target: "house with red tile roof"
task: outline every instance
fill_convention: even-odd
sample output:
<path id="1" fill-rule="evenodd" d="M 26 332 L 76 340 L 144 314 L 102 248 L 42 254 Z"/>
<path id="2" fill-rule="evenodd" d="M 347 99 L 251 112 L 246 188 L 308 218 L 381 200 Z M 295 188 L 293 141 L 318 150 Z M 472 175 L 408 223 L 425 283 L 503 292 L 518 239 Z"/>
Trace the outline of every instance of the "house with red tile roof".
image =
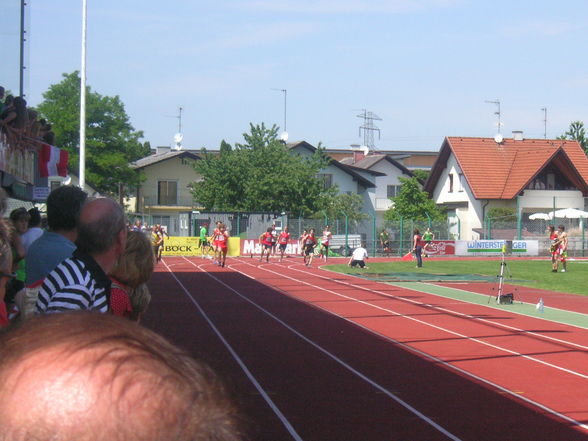
<path id="1" fill-rule="evenodd" d="M 494 138 L 450 137 L 445 138 L 438 157 L 424 186 L 436 203 L 446 208 L 450 219 L 459 219 L 460 230 L 454 233 L 462 240 L 480 239 L 476 229 L 481 229 L 489 209 L 495 207 L 508 207 L 518 210 L 523 218 L 535 212 L 547 212 L 554 209 L 571 208 L 584 209 L 584 198 L 588 196 L 588 159 L 578 142 L 569 140 L 543 139 L 524 139 L 521 132 L 513 132 L 513 138 L 505 138 L 498 142 Z"/>

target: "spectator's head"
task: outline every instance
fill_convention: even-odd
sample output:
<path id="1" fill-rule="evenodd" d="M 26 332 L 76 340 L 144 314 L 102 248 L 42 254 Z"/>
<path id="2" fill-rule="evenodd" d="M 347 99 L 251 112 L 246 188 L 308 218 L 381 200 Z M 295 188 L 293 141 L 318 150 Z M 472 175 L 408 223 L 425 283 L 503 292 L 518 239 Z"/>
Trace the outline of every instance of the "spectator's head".
<path id="1" fill-rule="evenodd" d="M 137 231 L 132 231 L 127 234 L 127 238 L 124 252 L 119 258 L 112 269 L 110 275 L 129 287 L 134 288 L 148 281 L 153 271 L 154 263 L 154 257 L 151 243 L 147 236 L 141 232 Z"/>
<path id="2" fill-rule="evenodd" d="M 6 107 L 15 105 L 14 104 L 14 96 L 12 95 L 7 95 L 5 99 L 4 106 Z"/>
<path id="3" fill-rule="evenodd" d="M 240 439 L 236 426 L 236 413 L 223 384 L 211 369 L 198 362 L 163 338 L 131 321 L 104 314 L 77 312 L 34 317 L 0 336 L 0 423 L 3 439 L 14 441 L 36 440 L 87 441 L 137 441 L 141 440 L 176 441 L 209 440 L 234 441 Z"/>
<path id="4" fill-rule="evenodd" d="M 127 232 L 124 212 L 121 206 L 114 201 L 108 198 L 99 198 L 91 201 L 85 204 L 80 213 L 78 228 L 78 235 L 76 243 L 79 250 L 95 257 L 96 256 L 109 253 L 113 259 L 109 259 L 110 263 L 105 270 L 110 270 L 111 266 L 118 257 L 124 252 Z"/>
<path id="5" fill-rule="evenodd" d="M 86 200 L 87 194 L 79 188 L 74 186 L 60 186 L 49 194 L 47 201 L 47 220 L 48 226 L 51 230 L 56 232 L 65 231 L 73 231 L 77 228 L 77 223 L 80 211 Z"/>
<path id="6" fill-rule="evenodd" d="M 13 210 L 10 214 L 10 218 L 15 228 L 17 233 L 21 235 L 27 231 L 29 222 L 30 216 L 28 212 L 25 207 L 21 207 Z"/>
<path id="7" fill-rule="evenodd" d="M 34 207 L 28 210 L 29 216 L 29 228 L 38 227 L 41 225 L 41 214 L 38 208 Z"/>

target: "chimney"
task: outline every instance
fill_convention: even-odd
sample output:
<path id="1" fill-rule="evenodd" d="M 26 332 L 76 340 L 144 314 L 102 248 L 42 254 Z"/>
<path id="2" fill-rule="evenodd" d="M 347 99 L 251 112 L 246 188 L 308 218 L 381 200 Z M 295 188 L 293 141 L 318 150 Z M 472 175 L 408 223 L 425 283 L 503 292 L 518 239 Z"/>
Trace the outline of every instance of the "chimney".
<path id="1" fill-rule="evenodd" d="M 170 152 L 171 150 L 170 146 L 157 146 L 156 150 L 156 154 L 158 155 Z"/>
<path id="2" fill-rule="evenodd" d="M 523 141 L 524 139 L 523 135 L 523 131 L 519 130 L 513 130 L 512 133 L 514 142 L 515 141 Z"/>
<path id="3" fill-rule="evenodd" d="M 365 156 L 364 152 L 359 150 L 354 150 L 353 153 L 353 162 L 354 164 L 363 159 Z"/>

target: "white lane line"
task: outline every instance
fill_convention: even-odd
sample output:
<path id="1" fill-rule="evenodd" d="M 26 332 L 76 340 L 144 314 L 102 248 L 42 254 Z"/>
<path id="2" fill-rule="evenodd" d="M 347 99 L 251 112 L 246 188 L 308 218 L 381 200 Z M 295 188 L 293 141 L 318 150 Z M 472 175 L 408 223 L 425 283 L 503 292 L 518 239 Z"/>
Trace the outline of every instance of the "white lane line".
<path id="1" fill-rule="evenodd" d="M 282 320 L 235 289 L 210 273 L 206 273 L 212 278 L 243 299 L 279 323 L 287 329 L 312 346 L 357 376 L 384 394 L 421 419 L 452 440 L 457 441 L 461 441 L 461 439 L 454 435 L 409 404 L 401 399 L 393 393 L 388 390 L 360 372 L 318 344 L 302 334 Z M 199 267 L 184 257 L 185 260 L 189 262 L 194 266 Z M 257 266 L 245 263 L 243 264 L 255 267 Z M 235 271 L 245 275 L 242 271 L 236 270 Z"/>
<path id="2" fill-rule="evenodd" d="M 257 267 L 263 270 L 297 282 L 303 284 L 310 286 L 316 289 L 328 292 L 340 297 L 348 299 L 389 313 L 394 316 L 398 316 L 410 320 L 418 322 L 430 327 L 441 330 L 467 340 L 469 340 L 509 353 L 513 354 L 532 361 L 584 378 L 588 378 L 588 376 L 528 356 L 475 339 L 425 322 L 421 320 L 398 313 L 389 309 L 378 306 L 365 301 L 359 300 L 313 284 L 292 278 L 283 274 L 264 268 L 266 265 Z M 551 414 L 565 420 L 582 429 L 588 431 L 588 426 L 555 410 L 520 395 L 488 380 L 486 380 L 460 368 L 410 346 L 406 345 L 387 336 L 376 332 L 343 317 L 340 317 L 346 320 L 385 338 L 417 353 L 442 364 L 447 367 L 460 372 L 494 387 L 510 395 L 542 409 Z M 367 291 L 379 292 L 375 290 L 371 290 L 358 286 L 357 287 Z M 307 271 L 295 270 L 306 274 Z M 355 285 L 341 282 L 347 285 L 353 286 Z"/>
<path id="3" fill-rule="evenodd" d="M 556 343 L 565 345 L 588 351 L 588 346 L 561 339 L 535 332 L 507 325 L 502 323 L 463 313 L 450 309 L 432 305 L 408 298 L 396 296 L 385 292 L 337 279 L 327 277 L 312 273 L 316 277 L 369 292 L 378 294 L 396 300 L 421 306 L 425 306 L 436 310 L 445 312 L 472 320 L 490 324 L 494 326 L 536 337 L 551 341 Z M 447 298 L 436 294 L 420 291 L 416 288 L 413 288 L 402 286 L 401 288 L 424 294 L 442 298 Z M 306 274 L 307 272 L 293 267 L 296 264 L 287 266 L 288 269 Z M 541 320 L 548 320 L 538 317 L 524 316 Z M 577 327 L 573 325 L 558 323 L 559 325 L 566 326 Z M 456 289 L 464 292 L 473 293 L 469 291 Z M 461 302 L 457 304 L 467 304 L 467 302 Z M 484 308 L 486 305 L 476 305 Z M 490 306 L 487 308 L 497 310 Z M 503 312 L 508 312 L 510 311 L 499 310 Z M 510 312 L 512 315 L 517 313 Z M 586 328 L 578 327 L 585 330 Z M 329 273 L 329 271 L 321 270 Z"/>
<path id="4" fill-rule="evenodd" d="M 217 336 L 221 341 L 257 390 L 280 420 L 295 441 L 303 441 L 291 424 L 269 396 L 241 359 L 239 356 L 205 312 L 198 302 L 191 294 L 184 285 L 171 270 L 171 269 L 164 261 L 164 264 L 172 276 L 180 286 L 187 296 L 195 306 Z M 216 280 L 216 278 L 192 263 L 193 262 L 188 262 L 197 267 L 200 271 Z"/>

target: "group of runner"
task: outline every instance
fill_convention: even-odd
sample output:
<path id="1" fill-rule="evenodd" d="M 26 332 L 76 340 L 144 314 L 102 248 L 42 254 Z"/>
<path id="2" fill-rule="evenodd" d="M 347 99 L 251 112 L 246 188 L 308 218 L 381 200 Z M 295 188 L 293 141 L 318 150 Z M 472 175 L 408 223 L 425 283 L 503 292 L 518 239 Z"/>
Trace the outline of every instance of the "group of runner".
<path id="1" fill-rule="evenodd" d="M 207 252 L 211 247 L 214 253 L 213 259 L 213 263 L 218 265 L 224 268 L 226 261 L 226 257 L 228 249 L 228 240 L 230 236 L 228 232 L 225 224 L 218 220 L 212 235 L 209 240 L 207 227 L 209 226 L 206 223 L 201 226 L 200 233 L 200 245 L 203 257 Z"/>
<path id="2" fill-rule="evenodd" d="M 562 268 L 561 272 L 567 272 L 567 260 L 568 236 L 564 225 L 559 225 L 557 229 L 551 224 L 548 228 L 550 244 L 550 248 L 552 267 L 552 272 L 558 272 L 560 261 L 562 264 Z"/>
<path id="3" fill-rule="evenodd" d="M 290 240 L 290 235 L 288 227 L 285 227 L 279 234 L 275 224 L 267 228 L 266 232 L 259 236 L 259 241 L 261 248 L 261 254 L 260 261 L 263 261 L 264 255 L 266 256 L 266 262 L 269 262 L 270 255 L 275 255 L 277 249 L 279 249 L 280 257 L 280 262 L 282 261 L 288 244 Z"/>
<path id="4" fill-rule="evenodd" d="M 214 252 L 214 263 L 222 267 L 225 267 L 229 234 L 226 229 L 226 225 L 219 221 L 217 221 L 215 229 L 210 239 L 208 235 L 208 224 L 202 224 L 200 231 L 200 244 L 202 255 L 205 256 L 211 247 Z M 266 260 L 269 263 L 269 258 L 279 252 L 279 262 L 283 261 L 287 246 L 291 242 L 291 237 L 287 226 L 280 232 L 276 229 L 276 225 L 272 224 L 266 231 L 259 236 L 259 243 L 261 247 L 260 261 Z M 326 262 L 328 261 L 329 245 L 332 238 L 332 233 L 328 224 L 323 230 L 320 242 L 317 240 L 314 227 L 304 231 L 298 240 L 299 246 L 306 266 L 310 266 L 312 263 L 316 247 L 320 245 L 318 256 Z"/>

